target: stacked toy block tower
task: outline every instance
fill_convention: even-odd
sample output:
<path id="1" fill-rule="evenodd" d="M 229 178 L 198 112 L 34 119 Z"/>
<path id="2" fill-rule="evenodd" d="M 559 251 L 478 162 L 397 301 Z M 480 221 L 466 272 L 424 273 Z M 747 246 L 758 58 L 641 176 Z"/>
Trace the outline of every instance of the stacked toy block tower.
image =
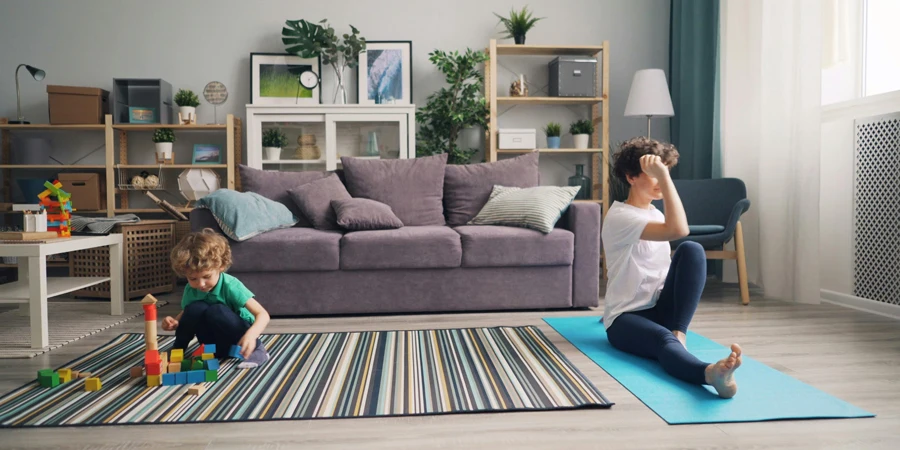
<path id="1" fill-rule="evenodd" d="M 59 237 L 71 237 L 71 214 L 74 210 L 71 203 L 71 194 L 62 190 L 62 185 L 57 179 L 52 183 L 47 181 L 43 184 L 47 189 L 38 195 L 41 204 L 47 211 L 47 230 L 56 232 Z"/>

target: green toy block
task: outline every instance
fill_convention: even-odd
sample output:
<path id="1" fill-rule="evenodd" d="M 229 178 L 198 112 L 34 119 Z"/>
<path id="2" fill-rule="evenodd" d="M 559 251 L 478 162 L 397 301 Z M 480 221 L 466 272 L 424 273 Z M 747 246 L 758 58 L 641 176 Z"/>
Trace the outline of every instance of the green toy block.
<path id="1" fill-rule="evenodd" d="M 181 372 L 187 372 L 191 370 L 192 362 L 190 359 L 183 359 L 181 363 Z"/>
<path id="2" fill-rule="evenodd" d="M 37 372 L 38 379 L 40 379 L 41 376 L 50 376 L 52 375 L 54 371 L 51 369 L 42 369 Z"/>
<path id="3" fill-rule="evenodd" d="M 44 374 L 39 376 L 39 384 L 43 387 L 51 388 L 56 386 L 60 384 L 60 382 L 58 373 L 51 371 L 50 375 Z"/>
<path id="4" fill-rule="evenodd" d="M 204 370 L 204 364 L 202 360 L 198 359 L 194 359 L 190 370 Z"/>
<path id="5" fill-rule="evenodd" d="M 208 382 L 212 382 L 217 381 L 218 378 L 216 370 L 207 370 L 205 376 L 205 381 Z"/>

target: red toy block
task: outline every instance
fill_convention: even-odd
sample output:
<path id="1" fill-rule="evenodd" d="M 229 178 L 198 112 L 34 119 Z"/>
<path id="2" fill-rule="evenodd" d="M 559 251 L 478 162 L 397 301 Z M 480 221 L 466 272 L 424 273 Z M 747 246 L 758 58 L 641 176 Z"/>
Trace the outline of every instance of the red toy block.
<path id="1" fill-rule="evenodd" d="M 158 350 L 147 350 L 145 353 L 145 364 L 160 363 L 161 361 Z"/>
<path id="2" fill-rule="evenodd" d="M 147 305 L 143 305 L 143 309 L 145 314 L 145 321 L 157 321 L 157 309 L 155 304 L 149 304 Z"/>
<path id="3" fill-rule="evenodd" d="M 192 356 L 197 357 L 201 357 L 204 352 L 204 344 L 200 344 L 198 348 L 192 353 Z"/>
<path id="4" fill-rule="evenodd" d="M 146 365 L 147 375 L 161 375 L 162 373 L 161 362 L 156 362 L 154 363 L 150 363 Z"/>

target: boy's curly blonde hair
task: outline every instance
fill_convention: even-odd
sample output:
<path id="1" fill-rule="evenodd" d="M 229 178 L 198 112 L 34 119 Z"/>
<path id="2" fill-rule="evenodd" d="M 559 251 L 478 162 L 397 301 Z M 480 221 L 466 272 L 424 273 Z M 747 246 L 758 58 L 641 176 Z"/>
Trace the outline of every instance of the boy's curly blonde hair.
<path id="1" fill-rule="evenodd" d="M 189 273 L 211 270 L 223 272 L 231 266 L 232 260 L 230 247 L 226 239 L 210 228 L 206 228 L 199 232 L 194 232 L 187 235 L 173 248 L 170 256 L 173 269 L 179 276 L 185 276 Z"/>

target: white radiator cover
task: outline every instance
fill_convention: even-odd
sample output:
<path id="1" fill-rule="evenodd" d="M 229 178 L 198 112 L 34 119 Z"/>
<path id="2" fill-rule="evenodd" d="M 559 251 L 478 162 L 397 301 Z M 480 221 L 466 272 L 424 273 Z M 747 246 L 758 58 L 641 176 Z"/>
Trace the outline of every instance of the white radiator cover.
<path id="1" fill-rule="evenodd" d="M 893 305 L 900 305 L 900 112 L 855 120 L 855 133 L 853 212 L 853 292 L 855 296 Z"/>

